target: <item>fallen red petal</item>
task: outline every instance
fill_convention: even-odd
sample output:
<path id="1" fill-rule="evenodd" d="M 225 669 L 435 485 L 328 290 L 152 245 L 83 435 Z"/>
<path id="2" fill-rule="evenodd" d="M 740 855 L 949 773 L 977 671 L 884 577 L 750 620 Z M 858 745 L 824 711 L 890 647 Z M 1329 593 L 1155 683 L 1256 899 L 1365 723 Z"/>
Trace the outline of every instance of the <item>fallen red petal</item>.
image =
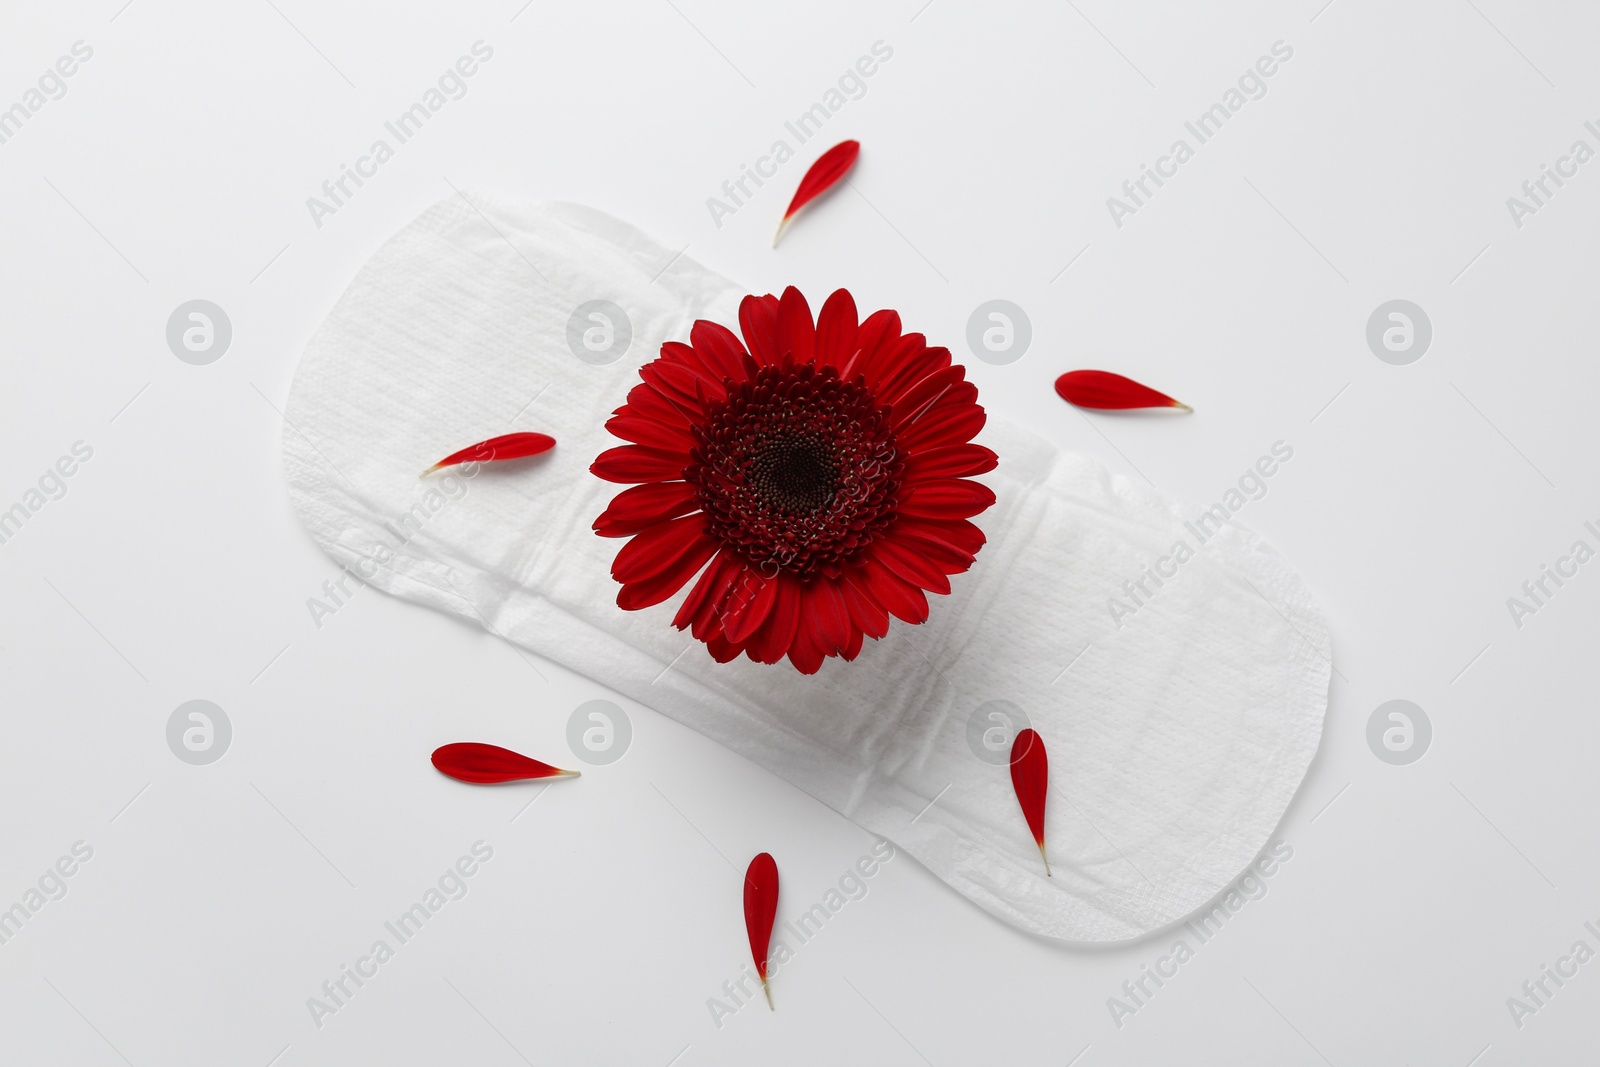
<path id="1" fill-rule="evenodd" d="M 788 224 L 800 209 L 838 183 L 853 166 L 859 154 L 861 144 L 854 140 L 846 140 L 831 148 L 815 161 L 803 177 L 795 195 L 784 215 L 773 242 L 775 248 Z"/>
<path id="2" fill-rule="evenodd" d="M 530 432 L 520 432 L 490 438 L 449 455 L 424 471 L 424 475 L 442 468 L 468 462 L 485 462 L 509 460 L 540 454 L 552 448 L 556 443 L 554 438 L 546 434 Z"/>
<path id="3" fill-rule="evenodd" d="M 1044 860 L 1047 876 L 1051 875 L 1045 851 L 1045 812 L 1048 784 L 1048 759 L 1042 737 L 1033 729 L 1023 729 L 1015 738 L 1011 754 L 1010 768 L 1014 789 L 1028 826 Z"/>
<path id="4" fill-rule="evenodd" d="M 779 875 L 775 861 L 770 854 L 764 852 L 755 856 L 749 865 L 744 882 L 743 903 L 749 943 L 753 959 L 769 1004 L 770 1009 L 773 1005 L 768 979 L 768 955 L 779 895 Z"/>
<path id="5" fill-rule="evenodd" d="M 1120 410 L 1144 408 L 1168 407 L 1191 411 L 1191 406 L 1121 375 L 1101 370 L 1078 370 L 1064 373 L 1055 381 L 1055 390 L 1064 400 L 1077 406 L 1091 409 Z"/>
<path id="6" fill-rule="evenodd" d="M 517 780 L 553 777 L 576 777 L 580 772 L 564 770 L 498 746 L 482 743 L 463 742 L 444 745 L 433 752 L 431 759 L 436 769 L 449 777 L 475 784 L 493 784 Z"/>

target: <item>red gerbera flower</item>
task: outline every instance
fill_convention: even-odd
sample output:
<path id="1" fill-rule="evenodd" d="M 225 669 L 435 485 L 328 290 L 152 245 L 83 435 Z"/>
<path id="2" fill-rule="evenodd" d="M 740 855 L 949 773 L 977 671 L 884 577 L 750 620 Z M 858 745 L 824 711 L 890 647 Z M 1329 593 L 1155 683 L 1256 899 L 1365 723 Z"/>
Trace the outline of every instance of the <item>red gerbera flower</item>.
<path id="1" fill-rule="evenodd" d="M 632 537 L 612 563 L 621 608 L 632 611 L 664 602 L 700 574 L 674 618 L 723 663 L 743 652 L 757 662 L 776 663 L 786 655 L 799 671 L 814 674 L 827 656 L 856 657 L 866 637 L 883 638 L 892 615 L 914 625 L 928 618 L 926 591 L 949 593 L 948 575 L 966 571 L 986 538 L 969 520 L 996 501 L 991 489 L 968 478 L 994 469 L 996 454 L 969 441 L 986 422 L 974 388 L 946 349 L 928 347 L 922 334 L 903 334 L 897 312 L 880 310 L 859 324 L 855 302 L 843 288 L 829 296 L 815 324 L 805 298 L 792 286 L 781 296 L 747 296 L 738 312 L 744 341 L 720 324 L 696 321 L 687 344 L 667 341 L 606 427 L 629 443 L 603 452 L 590 469 L 607 481 L 630 484 L 593 524 L 601 536 Z"/>

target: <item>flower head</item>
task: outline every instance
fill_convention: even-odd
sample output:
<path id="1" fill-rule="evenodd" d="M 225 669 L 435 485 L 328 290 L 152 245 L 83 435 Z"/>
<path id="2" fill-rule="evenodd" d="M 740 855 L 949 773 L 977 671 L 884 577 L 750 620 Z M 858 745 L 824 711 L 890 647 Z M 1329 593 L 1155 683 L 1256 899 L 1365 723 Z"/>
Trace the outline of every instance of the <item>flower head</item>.
<path id="1" fill-rule="evenodd" d="M 786 656 L 802 673 L 814 673 L 828 655 L 854 659 L 867 637 L 883 638 L 892 615 L 914 625 L 928 618 L 927 592 L 949 593 L 949 575 L 967 570 L 985 537 L 969 520 L 996 501 L 991 489 L 968 478 L 994 469 L 996 454 L 970 440 L 985 425 L 976 390 L 945 348 L 929 348 L 921 334 L 902 334 L 898 313 L 884 309 L 859 322 L 853 298 L 842 288 L 828 298 L 815 322 L 803 296 L 791 286 L 782 296 L 747 296 L 738 312 L 743 340 L 722 325 L 696 321 L 687 344 L 667 341 L 606 427 L 629 443 L 604 452 L 590 468 L 602 479 L 629 485 L 593 524 L 601 536 L 631 537 L 612 563 L 622 609 L 634 610 L 662 603 L 698 576 L 674 618 L 723 663 L 743 653 L 758 662 L 775 663 Z"/>

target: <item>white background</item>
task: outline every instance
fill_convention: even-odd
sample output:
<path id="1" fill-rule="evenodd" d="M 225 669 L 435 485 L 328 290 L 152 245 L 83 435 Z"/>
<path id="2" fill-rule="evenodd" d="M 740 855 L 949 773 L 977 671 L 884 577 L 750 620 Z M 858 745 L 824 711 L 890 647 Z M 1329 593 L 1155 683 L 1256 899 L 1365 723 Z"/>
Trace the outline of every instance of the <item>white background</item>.
<path id="1" fill-rule="evenodd" d="M 94 855 L 0 952 L 0 1062 L 99 1065 L 965 1063 L 1513 1064 L 1574 1062 L 1597 1046 L 1600 962 L 1590 962 L 1519 1028 L 1505 1002 L 1599 921 L 1593 682 L 1600 562 L 1589 563 L 1518 629 L 1505 602 L 1600 520 L 1594 345 L 1599 160 L 1516 227 L 1505 201 L 1600 119 L 1596 12 L 1494 1 L 1195 5 L 892 3 L 766 6 L 698 1 L 321 5 L 301 0 L 100 0 L 6 8 L 0 19 L 0 107 L 9 106 L 80 39 L 94 56 L 0 151 L 0 509 L 17 502 L 80 439 L 94 455 L 0 550 L 1 907 L 81 839 Z M 757 291 L 845 287 L 965 356 L 966 318 L 985 299 L 1014 300 L 1032 318 L 1032 348 L 1008 367 L 971 363 L 986 406 L 1119 470 L 1209 505 L 1279 439 L 1296 452 L 1242 517 L 1298 565 L 1333 620 L 1337 668 L 1322 749 L 1278 833 L 1294 854 L 1218 935 L 1119 1027 L 1106 1004 L 1178 935 L 1096 950 L 1041 942 L 994 921 L 903 856 L 888 864 L 776 980 L 777 1013 L 756 1005 L 715 1026 L 707 1002 L 747 961 L 738 874 L 755 851 L 780 853 L 786 919 L 815 902 L 872 843 L 844 818 L 684 728 L 626 700 L 635 735 L 625 758 L 558 786 L 471 790 L 437 776 L 425 757 L 443 741 L 491 738 L 571 766 L 564 725 L 573 707 L 608 692 L 464 624 L 364 589 L 318 628 L 306 603 L 335 572 L 289 511 L 279 463 L 280 414 L 300 350 L 359 266 L 383 240 L 452 188 L 595 204 Z M 305 1004 L 478 839 L 495 853 L 454 901 L 319 1029 Z M 454 100 L 319 229 L 305 203 L 480 38 L 495 54 Z M 777 178 L 719 228 L 705 204 L 880 39 L 894 55 Z M 1294 58 L 1135 215 L 1114 226 L 1106 200 L 1281 39 Z M 1055 398 L 1052 379 L 1075 366 L 1119 369 L 1196 405 L 1192 418 L 1084 416 Z M 770 232 L 803 168 L 825 145 L 853 135 L 865 146 L 853 179 L 768 248 Z M 1395 297 L 1418 302 L 1434 323 L 1432 348 L 1408 367 L 1379 362 L 1363 336 L 1372 309 Z M 1395 697 L 1417 701 L 1434 723 L 1432 748 L 1408 767 L 1381 763 L 1365 742 L 1368 715 Z M 163 336 L 174 307 L 212 299 L 232 318 L 233 346 L 209 367 L 180 363 Z M 167 717 L 195 697 L 224 707 L 235 736 L 219 763 L 190 767 L 166 747 Z"/>

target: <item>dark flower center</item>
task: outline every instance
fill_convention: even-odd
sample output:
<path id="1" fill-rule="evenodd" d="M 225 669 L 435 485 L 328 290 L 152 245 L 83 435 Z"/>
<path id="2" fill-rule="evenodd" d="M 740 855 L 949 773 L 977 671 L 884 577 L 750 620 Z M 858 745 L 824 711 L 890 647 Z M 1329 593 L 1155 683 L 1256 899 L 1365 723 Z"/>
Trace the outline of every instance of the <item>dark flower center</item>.
<path id="1" fill-rule="evenodd" d="M 729 385 L 726 399 L 707 408 L 685 476 L 695 488 L 710 534 L 766 575 L 784 571 L 806 580 L 819 573 L 833 578 L 893 521 L 903 465 L 888 424 L 889 413 L 860 381 L 842 382 L 833 368 L 764 366 L 751 380 Z"/>
<path id="2" fill-rule="evenodd" d="M 813 512 L 826 505 L 834 495 L 837 479 L 837 462 L 826 442 L 811 436 L 781 434 L 768 440 L 758 447 L 748 465 L 748 481 L 758 496 L 778 509 L 793 512 Z"/>

